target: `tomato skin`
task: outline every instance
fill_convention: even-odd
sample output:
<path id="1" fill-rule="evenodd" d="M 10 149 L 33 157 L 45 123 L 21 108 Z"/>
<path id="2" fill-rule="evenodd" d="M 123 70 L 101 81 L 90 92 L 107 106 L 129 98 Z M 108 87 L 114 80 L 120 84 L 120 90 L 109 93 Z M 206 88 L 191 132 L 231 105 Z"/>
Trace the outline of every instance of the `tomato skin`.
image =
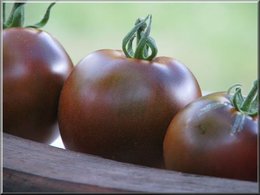
<path id="1" fill-rule="evenodd" d="M 122 51 L 118 50 L 113 50 L 105 49 L 95 51 L 79 62 L 65 83 L 61 94 L 59 108 L 59 125 L 62 139 L 66 148 L 73 150 L 102 156 L 106 158 L 143 165 L 160 167 L 163 163 L 162 152 L 162 144 L 165 131 L 173 115 L 184 106 L 202 94 L 195 78 L 192 74 L 185 66 L 173 59 L 164 57 L 155 58 L 152 62 L 144 60 L 126 58 Z M 186 93 L 182 92 L 187 89 Z"/>
<path id="2" fill-rule="evenodd" d="M 223 92 L 219 92 L 208 95 L 198 99 L 187 106 L 174 117 L 169 126 L 166 133 L 163 144 L 165 165 L 167 169 L 190 173 L 220 177 L 253 181 L 257 181 L 257 147 L 258 125 L 258 117 L 254 117 L 246 116 L 243 124 L 237 132 L 232 131 L 235 129 L 234 123 L 236 116 L 241 114 L 231 105 L 227 94 Z M 210 107 L 214 108 L 205 112 Z"/>
<path id="3" fill-rule="evenodd" d="M 57 137 L 59 132 L 57 128 L 57 112 L 59 96 L 64 82 L 73 68 L 72 61 L 60 43 L 49 34 L 41 30 L 30 28 L 10 28 L 3 31 L 3 131 L 9 133 L 25 138 L 46 143 L 51 143 Z"/>

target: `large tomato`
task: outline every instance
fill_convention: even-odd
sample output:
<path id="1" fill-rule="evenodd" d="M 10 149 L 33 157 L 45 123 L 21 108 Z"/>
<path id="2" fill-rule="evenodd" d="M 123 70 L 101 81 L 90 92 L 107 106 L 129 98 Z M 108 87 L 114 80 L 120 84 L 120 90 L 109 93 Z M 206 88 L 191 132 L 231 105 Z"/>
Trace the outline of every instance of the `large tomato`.
<path id="1" fill-rule="evenodd" d="M 163 137 L 172 117 L 181 109 L 186 105 L 195 99 L 201 96 L 201 91 L 196 79 L 186 66 L 175 59 L 168 57 L 157 57 L 151 60 L 148 60 L 154 53 L 149 56 L 142 56 L 144 58 L 128 57 L 120 50 L 103 49 L 91 53 L 78 63 L 65 83 L 61 94 L 59 108 L 59 125 L 62 139 L 66 148 L 77 151 L 99 155 L 108 158 L 121 161 L 145 165 L 159 167 L 163 164 L 162 149 Z M 146 20 L 141 20 L 135 26 L 143 27 Z M 131 34 L 126 37 L 132 42 Z M 152 40 L 149 36 L 146 41 Z M 145 46 L 151 45 L 149 41 Z M 153 47 L 151 51 L 156 51 Z"/>
<path id="2" fill-rule="evenodd" d="M 165 165 L 167 169 L 191 173 L 228 178 L 257 181 L 257 155 L 258 119 L 258 109 L 257 82 L 254 87 L 246 99 L 242 96 L 240 87 L 236 89 L 235 95 L 225 92 L 217 92 L 200 98 L 187 106 L 174 117 L 166 133 L 164 141 L 164 153 Z"/>
<path id="3" fill-rule="evenodd" d="M 64 82 L 73 68 L 72 61 L 60 43 L 53 37 L 49 34 L 37 28 L 29 28 L 14 26 L 10 25 L 3 30 L 3 128 L 4 132 L 10 133 L 25 138 L 48 143 L 52 142 L 57 136 L 59 132 L 57 128 L 57 112 L 59 96 Z M 16 7 L 16 14 L 22 8 L 22 4 L 17 3 L 13 6 Z"/>

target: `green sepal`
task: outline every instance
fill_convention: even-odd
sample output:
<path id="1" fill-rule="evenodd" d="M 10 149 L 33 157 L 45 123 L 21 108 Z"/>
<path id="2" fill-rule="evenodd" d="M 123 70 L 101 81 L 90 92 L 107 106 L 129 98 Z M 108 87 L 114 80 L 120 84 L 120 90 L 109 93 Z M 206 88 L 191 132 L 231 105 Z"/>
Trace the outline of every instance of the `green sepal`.
<path id="1" fill-rule="evenodd" d="M 232 98 L 232 102 L 234 107 L 241 112 L 242 110 L 240 109 L 242 104 L 244 100 L 244 99 L 241 92 L 241 88 L 236 88 L 236 90 Z"/>
<path id="2" fill-rule="evenodd" d="M 130 58 L 134 58 L 134 53 L 132 47 L 132 43 L 134 39 L 136 36 L 135 34 L 139 28 L 140 28 L 144 25 L 148 18 L 148 15 L 144 20 L 139 23 L 136 23 L 134 27 L 124 38 L 122 42 L 122 46 L 123 46 L 122 48 L 126 56 Z M 130 46 L 128 45 L 129 43 L 130 45 Z M 131 45 L 131 49 L 130 47 Z M 130 53 L 129 51 L 130 49 Z"/>
<path id="3" fill-rule="evenodd" d="M 46 11 L 44 16 L 41 21 L 33 25 L 29 25 L 25 27 L 27 28 L 41 28 L 46 25 L 49 19 L 51 8 L 55 5 L 55 1 L 54 3 L 51 3 L 48 7 Z"/>
<path id="4" fill-rule="evenodd" d="M 132 29 L 125 37 L 122 42 L 122 49 L 126 56 L 126 57 L 140 59 L 147 60 L 151 60 L 157 55 L 157 51 L 158 51 L 154 40 L 149 36 L 151 28 L 152 15 L 148 15 L 145 19 L 140 19 L 140 18 L 136 20 L 135 25 Z M 134 52 L 133 48 L 133 41 L 136 37 L 136 47 Z M 149 54 L 149 50 L 150 48 L 150 53 L 152 54 Z M 148 20 L 148 24 L 146 23 Z"/>
<path id="5" fill-rule="evenodd" d="M 251 104 L 251 106 L 249 110 L 250 116 L 254 116 L 258 115 L 259 107 L 259 101 L 258 96 L 259 98 L 258 93 L 256 97 L 254 100 Z"/>
<path id="6" fill-rule="evenodd" d="M 14 3 L 12 9 L 8 18 L 6 22 L 5 19 L 5 5 L 3 5 L 3 29 L 14 27 L 24 27 L 24 4 L 26 3 Z M 33 25 L 29 25 L 24 28 L 41 28 L 46 25 L 49 19 L 50 15 L 51 8 L 55 5 L 56 2 L 54 2 L 49 5 L 41 21 Z"/>
<path id="7" fill-rule="evenodd" d="M 22 27 L 24 23 L 24 4 L 26 3 L 15 3 L 13 6 L 12 10 L 7 21 L 3 24 L 3 29 L 7 28 L 16 27 Z"/>
<path id="8" fill-rule="evenodd" d="M 258 115 L 259 104 L 258 93 L 258 80 L 256 80 L 252 88 L 249 93 L 246 97 L 243 97 L 241 89 L 241 85 L 237 84 L 229 88 L 227 92 L 229 96 L 231 104 L 240 112 L 246 115 L 254 117 L 254 116 Z M 231 92 L 234 88 L 235 90 L 234 94 L 231 94 Z"/>

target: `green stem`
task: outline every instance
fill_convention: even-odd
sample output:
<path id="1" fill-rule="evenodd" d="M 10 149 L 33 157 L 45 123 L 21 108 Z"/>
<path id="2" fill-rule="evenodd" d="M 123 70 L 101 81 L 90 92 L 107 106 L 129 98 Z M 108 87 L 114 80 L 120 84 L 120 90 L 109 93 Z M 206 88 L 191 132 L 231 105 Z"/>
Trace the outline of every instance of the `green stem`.
<path id="1" fill-rule="evenodd" d="M 228 93 L 230 97 L 230 101 L 235 108 L 240 112 L 246 115 L 253 116 L 251 117 L 258 115 L 258 104 L 259 106 L 258 99 L 258 80 L 256 80 L 252 88 L 246 97 L 243 96 L 241 90 L 241 86 L 239 85 L 235 85 L 231 87 L 228 91 Z M 232 96 L 231 94 L 231 90 L 234 89 L 235 87 L 235 92 Z"/>
<path id="2" fill-rule="evenodd" d="M 33 25 L 26 26 L 28 29 L 28 27 L 33 28 L 43 28 L 41 27 L 45 26 L 49 19 L 51 8 L 55 5 L 55 1 L 54 3 L 51 3 L 48 7 L 46 11 L 44 16 L 41 21 Z"/>
<path id="3" fill-rule="evenodd" d="M 136 34 L 136 44 L 137 46 L 141 38 L 141 34 L 143 30 L 144 31 L 147 25 L 145 24 L 147 23 L 143 23 L 140 27 L 140 28 L 137 29 Z M 138 18 L 135 23 L 135 25 L 137 25 L 141 23 L 143 21 L 139 18 Z"/>
<path id="4" fill-rule="evenodd" d="M 23 23 L 24 20 L 25 19 L 20 17 L 24 17 L 23 13 L 23 9 L 20 8 L 26 3 L 14 3 L 11 11 L 9 16 L 7 20 L 4 24 L 4 28 L 8 28 L 13 27 L 16 25 L 16 26 Z"/>
<path id="5" fill-rule="evenodd" d="M 12 27 L 23 27 L 24 21 L 24 6 L 22 5 L 18 7 L 17 8 L 16 10 L 15 10 L 13 15 L 13 19 L 10 25 Z"/>
<path id="6" fill-rule="evenodd" d="M 6 20 L 5 15 L 5 8 L 6 4 L 4 2 L 3 5 L 3 21 L 2 21 L 4 25 L 5 23 L 5 18 Z"/>
<path id="7" fill-rule="evenodd" d="M 253 87 L 250 91 L 248 95 L 244 101 L 241 106 L 241 110 L 245 111 L 249 111 L 250 107 L 251 107 L 252 103 L 254 100 L 256 96 L 258 91 L 258 88 L 257 83 L 258 85 L 257 79 L 254 83 Z"/>
<path id="8" fill-rule="evenodd" d="M 123 52 L 124 52 L 126 56 L 130 58 L 134 58 L 146 60 L 151 60 L 156 56 L 157 52 L 157 48 L 154 40 L 149 36 L 150 34 L 152 17 L 153 16 L 149 15 L 144 19 L 137 19 L 134 26 L 131 31 L 127 34 L 123 40 L 122 45 Z M 136 37 L 136 47 L 134 50 L 132 42 Z M 149 55 L 149 51 L 150 49 L 150 53 Z"/>
<path id="9" fill-rule="evenodd" d="M 6 22 L 5 19 L 5 7 L 3 7 L 3 14 L 4 20 L 3 25 L 3 29 L 15 27 L 25 27 L 23 26 L 24 22 L 24 6 L 22 6 L 26 3 L 14 3 L 12 9 L 8 18 Z M 49 5 L 42 20 L 34 25 L 25 26 L 28 28 L 28 27 L 35 28 L 41 28 L 46 25 L 49 19 L 51 8 L 54 6 L 55 2 Z"/>
<path id="10" fill-rule="evenodd" d="M 147 50 L 147 42 L 149 41 L 148 37 L 149 37 L 151 26 L 151 22 L 152 20 L 151 15 L 148 19 L 148 27 L 145 22 L 144 25 L 137 31 L 137 35 L 140 34 L 140 39 L 138 41 L 134 57 L 140 59 L 145 59 L 148 57 L 144 55 L 148 53 Z"/>
<path id="11" fill-rule="evenodd" d="M 122 49 L 126 56 L 130 58 L 134 58 L 133 44 L 132 44 L 135 37 L 136 39 L 136 31 L 145 23 L 148 18 L 148 15 L 144 20 L 140 21 L 141 22 L 136 22 L 134 27 L 124 38 L 122 42 Z M 140 19 L 136 20 L 138 21 Z"/>

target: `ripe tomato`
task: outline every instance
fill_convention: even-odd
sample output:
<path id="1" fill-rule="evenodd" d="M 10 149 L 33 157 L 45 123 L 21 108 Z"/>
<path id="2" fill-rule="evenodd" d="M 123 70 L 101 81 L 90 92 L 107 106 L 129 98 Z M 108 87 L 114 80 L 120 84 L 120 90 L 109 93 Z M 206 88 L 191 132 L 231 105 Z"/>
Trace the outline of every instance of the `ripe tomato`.
<path id="1" fill-rule="evenodd" d="M 248 98 L 244 99 L 241 94 L 241 89 L 237 88 L 235 95 L 225 92 L 221 92 L 215 93 L 202 97 L 188 105 L 175 116 L 170 124 L 165 136 L 164 143 L 164 150 L 165 168 L 185 172 L 213 176 L 237 179 L 257 181 L 257 139 L 258 133 L 257 96 L 255 96 L 257 88 L 256 83 Z"/>
<path id="2" fill-rule="evenodd" d="M 59 132 L 57 128 L 57 112 L 59 96 L 64 82 L 73 68 L 72 61 L 60 43 L 48 33 L 38 29 L 34 28 L 15 27 L 9 26 L 9 28 L 5 28 L 3 32 L 3 131 L 9 133 L 29 139 L 42 142 L 50 143 L 57 137 Z"/>
<path id="3" fill-rule="evenodd" d="M 189 71 L 187 67 L 175 59 L 167 57 L 157 57 L 151 60 L 147 60 L 147 58 L 129 58 L 120 50 L 103 49 L 91 53 L 78 63 L 65 83 L 61 93 L 58 116 L 61 135 L 64 144 L 67 149 L 93 154 L 120 161 L 159 167 L 163 164 L 162 149 L 163 137 L 171 119 L 175 114 L 187 104 L 201 95 L 200 88 L 193 74 Z"/>

